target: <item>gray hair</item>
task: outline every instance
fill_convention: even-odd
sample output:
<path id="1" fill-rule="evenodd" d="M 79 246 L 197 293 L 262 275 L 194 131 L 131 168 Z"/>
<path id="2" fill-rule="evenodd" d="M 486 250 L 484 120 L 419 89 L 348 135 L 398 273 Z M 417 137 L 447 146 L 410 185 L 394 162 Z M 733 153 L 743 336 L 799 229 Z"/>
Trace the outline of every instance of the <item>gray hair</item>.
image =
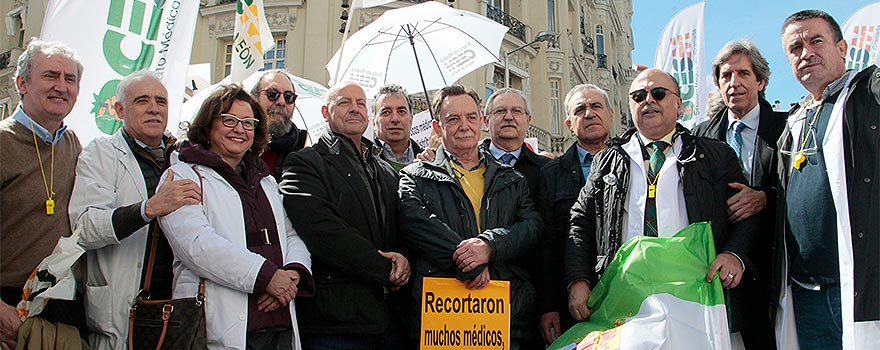
<path id="1" fill-rule="evenodd" d="M 254 99 L 259 99 L 259 94 L 261 90 L 261 85 L 265 77 L 271 74 L 280 74 L 287 78 L 291 82 L 291 86 L 295 88 L 293 81 L 288 74 L 286 70 L 278 68 L 279 69 L 273 69 L 265 71 L 260 76 L 255 85 L 250 89 L 249 93 Z"/>
<path id="2" fill-rule="evenodd" d="M 820 10 L 802 10 L 787 17 L 782 26 L 782 31 L 783 35 L 787 27 L 795 22 L 798 22 L 816 18 L 822 19 L 828 26 L 835 44 L 844 39 L 843 38 L 842 32 L 840 27 L 836 20 L 829 14 Z"/>
<path id="3" fill-rule="evenodd" d="M 569 113 L 569 104 L 574 97 L 575 94 L 584 91 L 591 90 L 599 92 L 604 98 L 607 109 L 611 109 L 609 97 L 606 91 L 596 85 L 587 83 L 588 84 L 580 84 L 573 87 L 566 95 L 564 100 L 566 119 L 567 120 L 571 118 L 571 116 Z"/>
<path id="4" fill-rule="evenodd" d="M 141 70 L 130 74 L 122 79 L 117 86 L 116 92 L 117 102 L 121 103 L 124 106 L 126 106 L 128 96 L 126 90 L 135 82 L 147 79 L 152 79 L 158 82 L 164 86 L 162 83 L 162 78 L 160 74 L 156 72 L 148 70 Z"/>
<path id="5" fill-rule="evenodd" d="M 378 115 L 379 110 L 380 106 L 378 102 L 381 96 L 394 95 L 398 95 L 402 96 L 405 100 L 409 110 L 412 114 L 413 107 L 412 102 L 409 97 L 407 92 L 402 86 L 395 84 L 388 84 L 380 88 L 378 92 L 373 99 L 374 103 L 373 109 L 374 115 Z"/>
<path id="6" fill-rule="evenodd" d="M 720 67 L 723 64 L 734 54 L 740 54 L 749 58 L 757 81 L 765 82 L 765 89 L 759 92 L 759 97 L 764 100 L 766 87 L 769 82 L 769 78 L 771 73 L 768 62 L 762 55 L 758 49 L 752 41 L 747 39 L 740 39 L 729 42 L 717 53 L 712 62 L 712 68 L 713 76 L 716 87 L 719 87 Z"/>
<path id="7" fill-rule="evenodd" d="M 530 104 L 526 96 L 523 91 L 513 88 L 506 87 L 508 88 L 503 88 L 496 91 L 487 99 L 484 110 L 484 115 L 489 116 L 493 107 L 494 101 L 498 96 L 509 93 L 517 95 L 523 100 L 525 107 L 525 111 L 526 115 L 530 115 Z"/>
<path id="8" fill-rule="evenodd" d="M 77 70 L 77 85 L 80 82 L 84 68 L 80 58 L 75 51 L 62 42 L 52 41 L 44 41 L 37 38 L 32 38 L 25 50 L 18 58 L 16 72 L 14 79 L 22 77 L 28 82 L 30 78 L 30 68 L 37 53 L 41 53 L 47 56 L 59 55 L 69 59 L 75 63 Z M 20 96 L 23 96 L 20 90 L 19 92 Z"/>

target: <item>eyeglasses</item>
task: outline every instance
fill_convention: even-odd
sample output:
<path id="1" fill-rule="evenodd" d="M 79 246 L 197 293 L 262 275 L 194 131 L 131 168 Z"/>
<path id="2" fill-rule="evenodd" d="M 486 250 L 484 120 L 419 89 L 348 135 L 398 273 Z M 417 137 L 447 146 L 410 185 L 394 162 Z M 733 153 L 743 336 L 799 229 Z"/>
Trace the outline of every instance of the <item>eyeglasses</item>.
<path id="1" fill-rule="evenodd" d="M 655 87 L 650 90 L 651 96 L 657 101 L 662 101 L 666 97 L 668 93 L 678 96 L 675 92 L 664 87 Z M 648 93 L 647 89 L 641 89 L 630 92 L 629 94 L 632 100 L 637 103 L 641 103 L 646 100 Z"/>
<path id="2" fill-rule="evenodd" d="M 235 128 L 240 122 L 244 130 L 251 131 L 255 129 L 260 119 L 254 118 L 246 118 L 242 119 L 232 114 L 222 113 L 224 114 L 220 114 L 222 123 L 225 126 L 229 128 Z"/>
<path id="3" fill-rule="evenodd" d="M 274 88 L 262 90 L 260 92 L 264 92 L 267 98 L 271 101 L 276 101 L 282 94 L 282 92 Z M 284 101 L 288 104 L 293 104 L 295 101 L 298 95 L 292 91 L 288 90 L 283 92 Z"/>

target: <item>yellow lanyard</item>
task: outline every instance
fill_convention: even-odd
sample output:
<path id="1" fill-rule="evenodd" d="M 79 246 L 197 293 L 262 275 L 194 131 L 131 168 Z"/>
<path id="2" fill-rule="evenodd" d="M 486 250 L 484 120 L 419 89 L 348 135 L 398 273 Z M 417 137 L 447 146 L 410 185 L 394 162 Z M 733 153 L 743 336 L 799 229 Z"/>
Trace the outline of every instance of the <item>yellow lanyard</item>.
<path id="1" fill-rule="evenodd" d="M 812 120 L 807 126 L 806 116 L 806 112 L 807 108 L 804 108 L 804 123 L 803 129 L 801 132 L 801 144 L 797 152 L 795 153 L 793 165 L 795 169 L 799 170 L 803 167 L 806 160 L 806 155 L 804 154 L 804 150 L 808 141 L 809 132 L 813 127 L 814 123 L 815 123 L 822 108 L 823 104 L 820 104 L 815 113 Z M 817 143 L 818 148 L 818 140 L 815 139 L 815 133 L 813 133 L 814 137 L 814 142 Z"/>
<path id="2" fill-rule="evenodd" d="M 55 206 L 54 195 L 55 197 L 54 188 L 54 149 L 55 143 L 52 143 L 51 160 L 50 181 L 47 181 L 46 175 L 43 166 L 36 136 L 34 129 L 34 124 L 32 118 L 30 121 L 37 156 L 47 196 L 46 205 L 46 215 L 53 215 Z"/>

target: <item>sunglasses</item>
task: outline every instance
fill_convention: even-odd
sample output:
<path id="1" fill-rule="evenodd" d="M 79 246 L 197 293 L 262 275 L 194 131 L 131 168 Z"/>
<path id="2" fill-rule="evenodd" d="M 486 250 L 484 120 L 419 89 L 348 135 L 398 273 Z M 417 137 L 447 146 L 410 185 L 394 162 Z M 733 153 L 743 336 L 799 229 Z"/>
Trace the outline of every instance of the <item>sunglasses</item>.
<path id="1" fill-rule="evenodd" d="M 282 94 L 282 92 L 274 88 L 269 88 L 271 89 L 260 90 L 265 93 L 266 97 L 271 101 L 276 101 Z M 283 92 L 284 101 L 288 104 L 293 104 L 297 98 L 297 94 L 292 91 L 288 90 Z"/>
<path id="2" fill-rule="evenodd" d="M 655 87 L 650 90 L 650 93 L 654 100 L 658 101 L 662 101 L 666 97 L 668 93 L 678 96 L 675 92 L 664 87 Z M 640 89 L 630 92 L 629 94 L 632 100 L 637 103 L 641 103 L 647 99 L 648 91 L 644 89 Z"/>
<path id="3" fill-rule="evenodd" d="M 229 128 L 235 128 L 240 122 L 244 130 L 251 131 L 255 129 L 260 119 L 254 118 L 246 118 L 242 119 L 232 114 L 223 113 L 225 114 L 220 114 L 222 124 Z"/>

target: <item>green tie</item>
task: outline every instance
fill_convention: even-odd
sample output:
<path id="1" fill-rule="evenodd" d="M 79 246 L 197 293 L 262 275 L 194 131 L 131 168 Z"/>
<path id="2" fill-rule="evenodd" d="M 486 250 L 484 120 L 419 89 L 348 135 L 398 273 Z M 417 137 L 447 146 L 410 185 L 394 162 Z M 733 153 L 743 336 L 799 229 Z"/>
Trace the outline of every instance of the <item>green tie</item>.
<path id="1" fill-rule="evenodd" d="M 647 150 L 651 151 L 647 172 L 648 192 L 646 203 L 645 212 L 644 235 L 655 237 L 658 235 L 657 221 L 656 194 L 656 186 L 658 179 L 660 170 L 665 160 L 665 150 L 669 145 L 663 141 L 656 141 L 647 145 Z"/>

